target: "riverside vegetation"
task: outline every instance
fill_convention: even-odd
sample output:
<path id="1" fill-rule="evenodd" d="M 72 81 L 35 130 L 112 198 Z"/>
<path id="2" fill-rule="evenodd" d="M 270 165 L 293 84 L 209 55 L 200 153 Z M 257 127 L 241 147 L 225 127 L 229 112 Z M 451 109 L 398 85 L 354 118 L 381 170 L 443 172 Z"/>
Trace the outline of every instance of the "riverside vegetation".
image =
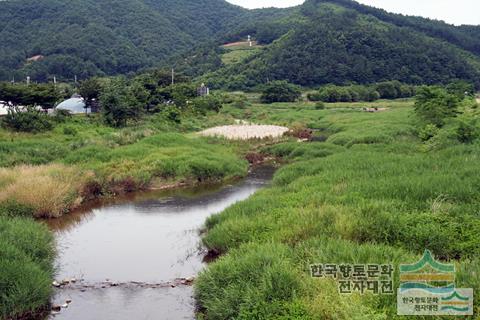
<path id="1" fill-rule="evenodd" d="M 40 308 L 46 304 L 52 292 L 50 288 L 53 277 L 54 242 L 52 236 L 45 226 L 34 221 L 31 217 L 57 217 L 96 197 L 113 195 L 153 187 L 171 187 L 183 184 L 195 184 L 199 182 L 226 180 L 244 176 L 247 171 L 247 162 L 241 158 L 242 146 L 226 143 L 222 140 L 198 137 L 190 131 L 213 125 L 218 121 L 226 122 L 212 114 L 209 118 L 199 119 L 181 124 L 173 124 L 159 116 L 135 127 L 116 129 L 104 125 L 94 117 L 75 117 L 57 126 L 51 131 L 39 134 L 17 133 L 1 130 L 0 207 L 0 284 L 3 293 L 0 299 L 0 319 Z"/>
<path id="2" fill-rule="evenodd" d="M 321 111 L 312 103 L 282 103 L 263 105 L 254 103 L 240 108 L 228 105 L 222 112 L 250 121 L 311 128 L 320 142 L 299 143 L 295 140 L 263 148 L 264 154 L 279 156 L 290 162 L 276 173 L 272 186 L 208 219 L 204 245 L 222 256 L 202 272 L 195 284 L 195 295 L 200 308 L 199 319 L 396 319 L 396 296 L 365 294 L 340 295 L 333 279 L 312 279 L 308 265 L 316 263 L 411 263 L 419 259 L 425 248 L 432 250 L 437 258 L 457 264 L 457 286 L 480 290 L 479 269 L 480 234 L 478 161 L 480 152 L 478 120 L 479 108 L 472 97 L 465 98 L 440 88 L 419 88 L 416 100 L 379 101 L 375 103 L 327 103 Z M 387 108 L 382 112 L 361 112 L 364 106 Z M 475 314 L 480 311 L 479 299 L 475 303 Z M 395 274 L 395 283 L 398 288 L 398 268 Z"/>
<path id="3" fill-rule="evenodd" d="M 106 197 L 147 188 L 161 188 L 233 179 L 247 174 L 248 163 L 243 156 L 249 146 L 217 139 L 197 136 L 196 131 L 219 124 L 234 123 L 234 119 L 216 112 L 221 105 L 216 96 L 205 98 L 193 98 L 196 94 L 194 84 L 184 83 L 173 86 L 161 85 L 157 74 L 155 84 L 150 83 L 151 93 L 141 90 L 146 83 L 139 80 L 107 79 L 100 87 L 97 78 L 81 84 L 80 90 L 84 92 L 88 103 L 93 103 L 87 98 L 95 96 L 102 102 L 102 113 L 88 116 L 82 115 L 73 116 L 60 111 L 51 117 L 31 107 L 21 112 L 19 105 L 28 104 L 33 88 L 20 85 L 0 85 L 1 97 L 7 97 L 12 109 L 2 120 L 0 131 L 0 245 L 0 319 L 16 317 L 43 310 L 52 294 L 51 285 L 54 273 L 53 262 L 55 254 L 53 237 L 43 224 L 35 222 L 32 218 L 47 218 L 58 217 L 74 209 L 89 200 L 102 196 Z M 162 104 L 161 111 L 154 99 L 170 100 L 171 104 Z M 141 75 L 144 81 L 153 80 L 146 75 Z"/>
<path id="4" fill-rule="evenodd" d="M 85 96 L 98 97 L 103 104 L 102 115 L 72 116 L 61 113 L 48 117 L 34 110 L 8 115 L 0 132 L 0 244 L 1 262 L 0 284 L 4 293 L 0 298 L 1 317 L 8 318 L 42 309 L 52 294 L 54 240 L 46 227 L 31 218 L 56 217 L 66 213 L 89 199 L 147 188 L 243 177 L 248 166 L 242 155 L 259 144 L 254 141 L 242 143 L 216 138 L 199 137 L 195 131 L 240 119 L 250 122 L 289 126 L 294 134 L 314 131 L 313 142 L 299 143 L 296 138 L 287 138 L 283 143 L 262 147 L 261 154 L 282 158 L 289 163 L 277 173 L 271 187 L 209 219 L 204 243 L 212 251 L 223 255 L 203 272 L 196 283 L 195 293 L 200 309 L 199 318 L 214 319 L 284 318 L 289 319 L 389 319 L 395 316 L 394 296 L 343 296 L 338 294 L 334 282 L 311 280 L 307 264 L 317 262 L 412 262 L 427 246 L 441 259 L 455 259 L 460 265 L 459 284 L 479 290 L 477 253 L 479 248 L 478 191 L 475 163 L 478 158 L 478 111 L 472 97 L 464 98 L 464 86 L 417 88 L 416 103 L 408 99 L 347 103 L 294 102 L 262 104 L 280 88 L 287 88 L 287 101 L 299 91 L 283 81 L 263 88 L 263 95 L 234 93 L 206 98 L 193 98 L 192 87 L 187 81 L 174 86 L 163 84 L 164 75 L 152 73 L 130 79 L 95 79 L 80 86 Z M 387 110 L 373 113 L 361 112 L 365 107 Z M 160 100 L 172 99 L 175 104 L 155 104 Z M 34 125 L 16 127 L 11 124 L 27 122 Z M 100 84 L 99 92 L 88 90 Z M 219 113 L 219 100 L 224 105 Z"/>
<path id="5" fill-rule="evenodd" d="M 221 0 L 74 0 L 0 1 L 0 80 L 17 83 L 0 83 L 0 101 L 8 102 L 14 111 L 28 105 L 27 112 L 13 112 L 4 117 L 0 131 L 0 299 L 0 318 L 18 317 L 43 308 L 52 293 L 54 242 L 46 227 L 32 219 L 61 216 L 89 199 L 153 187 L 157 188 L 244 176 L 248 166 L 242 155 L 260 143 L 242 143 L 196 136 L 197 131 L 220 124 L 233 124 L 235 120 L 288 126 L 297 137 L 259 150 L 266 156 L 282 157 L 288 164 L 275 175 L 273 186 L 207 221 L 204 243 L 210 250 L 224 255 L 201 275 L 196 284 L 196 296 L 200 309 L 199 318 L 214 319 L 316 319 L 395 319 L 394 296 L 338 295 L 334 282 L 310 279 L 307 264 L 314 262 L 412 262 L 428 246 L 439 258 L 459 263 L 458 284 L 479 290 L 479 246 L 478 110 L 469 94 L 480 87 L 480 26 L 453 26 L 440 21 L 394 14 L 349 0 L 309 0 L 295 8 L 247 10 Z M 45 115 L 35 107 L 49 109 L 74 92 L 84 97 L 88 107 L 101 107 L 101 114 L 93 116 Z M 195 87 L 183 74 L 207 84 L 211 89 L 248 92 L 197 98 Z M 418 86 L 445 84 L 461 79 L 448 88 Z M 255 46 L 236 45 L 250 36 Z M 170 85 L 172 65 L 175 70 L 175 85 Z M 296 142 L 312 135 L 315 142 Z M 17 82 L 29 76 L 30 86 Z M 169 72 L 147 69 L 164 66 Z M 311 101 L 295 101 L 302 94 Z M 250 158 L 262 159 L 261 153 Z"/>

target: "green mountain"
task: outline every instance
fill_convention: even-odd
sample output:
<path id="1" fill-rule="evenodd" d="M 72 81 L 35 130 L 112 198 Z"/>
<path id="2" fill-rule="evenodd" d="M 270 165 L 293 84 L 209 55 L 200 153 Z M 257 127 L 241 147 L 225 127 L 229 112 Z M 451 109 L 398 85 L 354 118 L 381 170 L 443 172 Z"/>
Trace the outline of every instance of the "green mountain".
<path id="1" fill-rule="evenodd" d="M 276 79 L 287 79 L 297 84 L 312 86 L 329 83 L 343 84 L 351 82 L 360 83 L 368 83 L 386 80 L 399 80 L 403 82 L 416 84 L 425 83 L 441 83 L 457 79 L 465 79 L 480 85 L 480 26 L 465 26 L 457 27 L 438 21 L 389 13 L 348 0 L 309 0 L 288 17 L 278 21 L 270 22 L 270 33 L 264 30 L 269 25 L 259 24 L 258 28 L 257 41 L 266 45 L 233 64 L 223 64 L 220 68 L 204 77 L 205 81 L 214 86 L 236 89 L 243 88 Z M 277 37 L 274 41 L 264 36 L 276 33 Z"/>
<path id="2" fill-rule="evenodd" d="M 29 75 L 34 79 L 41 81 L 53 76 L 72 79 L 76 75 L 81 78 L 99 74 L 113 74 L 135 72 L 142 68 L 152 66 L 221 32 L 227 25 L 248 11 L 221 0 L 98 0 L 9 0 L 0 2 L 0 79 L 10 79 L 14 76 L 21 77 Z M 26 59 L 41 55 L 41 61 L 28 63 Z"/>
<path id="3" fill-rule="evenodd" d="M 480 26 L 457 27 L 438 21 L 393 14 L 348 0 L 307 0 L 305 4 L 296 8 L 248 10 L 233 5 L 223 0 L 68 0 L 7 0 L 0 3 L 0 80 L 20 79 L 28 76 L 37 81 L 45 81 L 55 76 L 59 79 L 72 80 L 75 75 L 80 79 L 95 75 L 131 74 L 153 66 L 174 67 L 192 76 L 201 76 L 215 87 L 244 88 L 276 79 L 285 79 L 299 84 L 312 86 L 327 83 L 341 84 L 350 82 L 365 83 L 394 79 L 410 83 L 436 83 L 458 78 L 478 83 L 480 78 Z M 220 47 L 225 43 L 244 39 L 251 34 L 259 44 L 251 48 Z"/>

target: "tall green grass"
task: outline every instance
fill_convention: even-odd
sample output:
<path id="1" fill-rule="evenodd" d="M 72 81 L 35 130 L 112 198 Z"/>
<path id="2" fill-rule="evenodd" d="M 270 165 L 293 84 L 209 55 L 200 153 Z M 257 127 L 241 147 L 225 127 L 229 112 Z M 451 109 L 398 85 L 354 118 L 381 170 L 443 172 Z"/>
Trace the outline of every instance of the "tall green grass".
<path id="1" fill-rule="evenodd" d="M 53 274 L 54 243 L 53 237 L 46 227 L 28 218 L 8 218 L 0 214 L 0 318 L 4 319 L 20 315 L 41 308 L 47 304 L 52 292 L 51 285 Z"/>
<path id="2" fill-rule="evenodd" d="M 427 247 L 440 259 L 458 264 L 458 286 L 477 289 L 480 285 L 477 262 L 480 249 L 480 178 L 477 173 L 480 150 L 479 141 L 468 145 L 457 143 L 435 151 L 426 152 L 416 135 L 415 121 L 408 101 L 398 102 L 380 102 L 389 110 L 376 113 L 359 112 L 357 105 L 349 108 L 327 105 L 326 110 L 314 110 L 309 104 L 281 104 L 269 106 L 258 105 L 247 110 L 225 110 L 229 112 L 246 114 L 252 120 L 266 119 L 274 123 L 300 122 L 328 136 L 327 142 L 300 143 L 290 142 L 264 148 L 263 152 L 282 157 L 291 163 L 276 172 L 272 186 L 208 219 L 206 225 L 208 231 L 202 240 L 208 248 L 225 255 L 200 275 L 196 286 L 196 296 L 206 319 L 239 318 L 246 313 L 257 319 L 396 319 L 396 296 L 350 295 L 339 295 L 335 281 L 311 279 L 307 265 L 315 263 L 411 263 L 417 260 Z M 265 308 L 281 293 L 266 292 L 260 284 L 269 279 L 269 272 L 258 266 L 269 265 L 276 259 L 284 263 L 290 272 L 285 279 L 294 278 L 298 284 L 292 297 L 287 289 L 283 298 L 272 303 L 278 307 L 272 311 Z M 237 269 L 236 266 L 249 262 L 250 270 Z M 229 279 L 226 270 L 234 270 L 235 278 Z M 257 294 L 257 300 L 253 302 L 247 298 Z M 480 311 L 478 299 L 475 303 L 476 312 Z M 269 251 L 279 251 L 277 256 Z M 242 289 L 228 291 L 238 286 Z M 224 310 L 222 315 L 216 310 Z"/>

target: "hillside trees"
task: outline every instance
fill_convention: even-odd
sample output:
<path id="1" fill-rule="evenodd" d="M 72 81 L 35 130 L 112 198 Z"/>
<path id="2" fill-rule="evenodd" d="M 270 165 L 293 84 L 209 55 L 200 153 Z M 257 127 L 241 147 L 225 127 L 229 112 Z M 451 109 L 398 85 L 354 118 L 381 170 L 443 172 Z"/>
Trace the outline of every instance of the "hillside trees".
<path id="1" fill-rule="evenodd" d="M 299 87 L 295 85 L 291 84 L 286 81 L 272 81 L 262 87 L 261 101 L 265 103 L 284 102 L 293 102 L 297 100 L 301 96 L 301 92 Z"/>
<path id="2" fill-rule="evenodd" d="M 394 24 L 388 13 L 375 17 L 349 5 L 352 1 L 307 1 L 295 15 L 295 19 L 285 20 L 285 24 L 295 21 L 287 33 L 281 35 L 272 43 L 240 64 L 227 65 L 204 77 L 219 87 L 244 90 L 272 80 L 285 80 L 303 86 L 314 86 L 330 84 L 341 85 L 352 83 L 362 84 L 383 83 L 379 90 L 381 95 L 387 98 L 413 96 L 408 87 L 399 87 L 391 81 L 413 85 L 423 85 L 447 84 L 455 79 L 462 79 L 480 85 L 480 59 L 477 53 L 464 51 L 463 46 L 459 47 L 447 41 L 441 36 L 436 37 L 424 30 L 419 23 L 407 28 L 396 23 L 401 18 L 396 15 Z M 454 27 L 449 27 L 458 34 L 463 33 Z M 428 25 L 432 25 L 427 20 L 418 19 Z M 271 23 L 267 30 L 274 31 Z M 259 32 L 265 26 L 258 25 Z"/>
<path id="3" fill-rule="evenodd" d="M 356 85 L 344 86 L 328 85 L 321 88 L 316 92 L 307 94 L 310 101 L 337 102 L 351 102 L 366 101 L 364 102 L 374 101 L 380 99 L 389 99 L 406 98 L 414 96 L 415 92 L 415 86 L 403 84 L 397 81 L 391 81 L 368 85 Z"/>

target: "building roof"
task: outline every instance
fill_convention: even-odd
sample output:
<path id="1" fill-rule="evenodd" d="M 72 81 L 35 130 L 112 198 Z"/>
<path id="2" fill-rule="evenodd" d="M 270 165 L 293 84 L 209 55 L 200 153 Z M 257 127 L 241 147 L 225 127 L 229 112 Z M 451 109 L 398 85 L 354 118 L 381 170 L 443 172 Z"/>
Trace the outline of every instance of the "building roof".
<path id="1" fill-rule="evenodd" d="M 56 106 L 56 109 L 66 110 L 69 111 L 74 114 L 79 113 L 85 113 L 85 111 L 90 112 L 90 109 L 85 110 L 86 105 L 83 99 L 81 98 L 71 98 L 64 101 Z"/>

